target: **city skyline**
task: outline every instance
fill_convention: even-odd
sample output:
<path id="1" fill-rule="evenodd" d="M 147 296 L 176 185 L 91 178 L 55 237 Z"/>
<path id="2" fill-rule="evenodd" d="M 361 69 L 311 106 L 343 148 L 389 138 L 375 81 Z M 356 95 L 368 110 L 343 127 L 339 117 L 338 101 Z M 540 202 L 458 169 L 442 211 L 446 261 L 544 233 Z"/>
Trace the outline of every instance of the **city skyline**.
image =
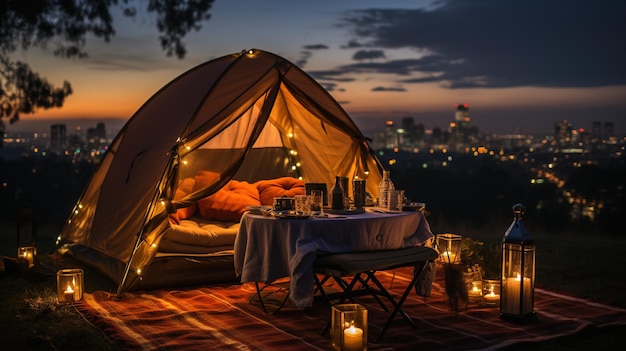
<path id="1" fill-rule="evenodd" d="M 107 137 L 112 139 L 116 136 L 126 123 L 127 119 L 103 118 L 77 118 L 73 119 L 30 119 L 11 125 L 7 125 L 7 135 L 15 134 L 34 133 L 50 133 L 51 126 L 61 124 L 66 126 L 68 134 L 85 133 L 89 128 L 93 128 L 98 124 L 103 124 L 107 126 Z M 508 134 L 551 135 L 555 134 L 560 124 L 566 123 L 569 124 L 572 130 L 578 131 L 582 130 L 587 133 L 592 133 L 599 123 L 603 129 L 607 123 L 611 125 L 611 132 L 612 136 L 619 137 L 626 135 L 626 133 L 619 131 L 619 127 L 623 127 L 621 123 L 611 120 L 598 120 L 588 121 L 588 125 L 578 125 L 567 119 L 551 121 L 551 126 L 545 130 L 525 131 L 514 131 L 498 133 L 483 129 L 475 123 L 474 118 L 468 103 L 468 107 L 469 127 L 476 128 L 478 133 L 485 134 L 493 134 L 504 135 Z M 457 111 L 455 108 L 448 111 L 448 117 L 437 120 L 443 124 L 439 125 L 426 126 L 424 122 L 418 118 L 411 116 L 405 116 L 401 118 L 389 119 L 379 118 L 381 119 L 371 120 L 367 125 L 359 125 L 359 121 L 355 121 L 366 137 L 371 137 L 371 134 L 382 131 L 387 127 L 390 120 L 396 128 L 401 128 L 406 119 L 411 119 L 413 124 L 422 125 L 425 130 L 430 131 L 437 129 L 452 131 L 451 123 L 457 122 L 455 119 Z"/>
<path id="2" fill-rule="evenodd" d="M 64 60 L 38 50 L 16 53 L 14 57 L 26 61 L 56 86 L 69 79 L 75 91 L 61 109 L 42 110 L 34 115 L 24 115 L 17 124 L 7 126 L 8 131 L 20 130 L 24 122 L 42 119 L 55 123 L 66 118 L 86 118 L 95 121 L 113 118 L 126 121 L 156 92 L 174 78 L 202 62 L 247 48 L 257 48 L 276 53 L 295 63 L 327 89 L 362 129 L 369 129 L 389 119 L 399 122 L 403 117 L 412 117 L 427 128 L 446 127 L 456 103 L 470 103 L 473 123 L 482 130 L 500 133 L 546 133 L 552 131 L 556 122 L 567 119 L 577 128 L 590 129 L 593 121 L 614 121 L 617 134 L 626 133 L 622 103 L 626 95 L 626 50 L 623 45 L 626 24 L 618 18 L 626 9 L 621 1 L 606 1 L 600 6 L 590 1 L 553 1 L 532 6 L 526 1 L 453 0 L 433 1 L 323 1 L 307 4 L 278 1 L 263 3 L 239 0 L 231 2 L 216 1 L 211 11 L 211 19 L 203 23 L 201 30 L 186 37 L 188 56 L 183 60 L 169 58 L 160 50 L 153 18 L 140 12 L 134 20 L 115 15 L 116 35 L 109 45 L 89 38 L 86 47 L 91 57 L 84 60 Z"/>

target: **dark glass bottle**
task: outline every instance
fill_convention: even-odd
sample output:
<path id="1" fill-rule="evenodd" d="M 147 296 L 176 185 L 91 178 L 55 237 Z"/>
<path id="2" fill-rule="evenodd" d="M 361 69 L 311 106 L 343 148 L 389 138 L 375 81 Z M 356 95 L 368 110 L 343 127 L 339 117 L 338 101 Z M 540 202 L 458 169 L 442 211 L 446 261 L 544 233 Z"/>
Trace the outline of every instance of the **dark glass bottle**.
<path id="1" fill-rule="evenodd" d="M 344 208 L 344 191 L 341 184 L 341 178 L 340 176 L 336 176 L 335 184 L 333 186 L 331 190 L 331 209 L 338 210 L 340 210 Z"/>

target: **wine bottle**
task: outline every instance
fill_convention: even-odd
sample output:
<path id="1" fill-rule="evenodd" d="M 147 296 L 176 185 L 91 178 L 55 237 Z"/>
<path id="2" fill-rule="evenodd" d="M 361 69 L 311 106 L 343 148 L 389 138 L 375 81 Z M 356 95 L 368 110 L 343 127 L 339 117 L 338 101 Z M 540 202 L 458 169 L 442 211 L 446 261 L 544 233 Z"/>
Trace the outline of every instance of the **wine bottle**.
<path id="1" fill-rule="evenodd" d="M 340 210 L 344 208 L 344 191 L 341 184 L 341 178 L 340 176 L 336 176 L 335 184 L 333 186 L 331 190 L 331 209 L 336 210 Z"/>

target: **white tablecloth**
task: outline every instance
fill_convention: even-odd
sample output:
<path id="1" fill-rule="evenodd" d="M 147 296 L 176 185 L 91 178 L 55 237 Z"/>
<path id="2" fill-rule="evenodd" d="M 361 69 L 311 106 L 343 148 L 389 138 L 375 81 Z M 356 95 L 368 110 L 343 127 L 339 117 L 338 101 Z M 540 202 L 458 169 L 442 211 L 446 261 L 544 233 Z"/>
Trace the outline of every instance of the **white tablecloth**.
<path id="1" fill-rule="evenodd" d="M 368 212 L 362 214 L 306 219 L 279 219 L 272 217 L 245 213 L 242 218 L 238 234 L 235 241 L 234 262 L 236 272 L 242 282 L 272 282 L 278 278 L 290 277 L 290 299 L 302 310 L 312 303 L 314 292 L 313 263 L 318 252 L 327 252 L 334 253 L 391 249 L 422 245 L 434 236 L 422 212 L 410 211 L 394 213 Z"/>

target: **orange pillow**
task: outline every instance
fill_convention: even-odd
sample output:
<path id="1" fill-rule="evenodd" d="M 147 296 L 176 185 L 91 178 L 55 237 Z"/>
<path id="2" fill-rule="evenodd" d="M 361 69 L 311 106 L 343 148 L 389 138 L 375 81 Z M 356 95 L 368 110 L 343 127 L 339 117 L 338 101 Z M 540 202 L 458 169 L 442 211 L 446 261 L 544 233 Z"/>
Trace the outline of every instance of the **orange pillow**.
<path id="1" fill-rule="evenodd" d="M 254 185 L 244 181 L 231 180 L 227 185 L 208 197 L 198 201 L 198 210 L 203 218 L 212 220 L 231 221 L 239 221 L 246 210 L 248 206 L 260 206 L 258 190 Z"/>
<path id="2" fill-rule="evenodd" d="M 273 201 L 274 197 L 280 197 L 285 196 L 292 197 L 296 195 L 305 195 L 305 184 L 303 180 L 291 177 L 282 177 L 277 179 L 261 180 L 257 181 L 254 185 L 257 187 L 259 194 L 261 204 L 270 206 L 273 205 Z"/>
<path id="3" fill-rule="evenodd" d="M 195 191 L 200 189 L 205 188 L 219 181 L 221 177 L 219 173 L 208 171 L 199 171 L 194 177 L 195 182 L 192 187 L 192 190 Z"/>
<path id="4" fill-rule="evenodd" d="M 221 174 L 209 171 L 200 171 L 192 178 L 186 178 L 181 181 L 174 195 L 174 200 L 179 200 L 185 197 L 195 191 L 208 186 L 216 182 L 220 179 L 220 175 Z M 170 214 L 171 221 L 176 224 L 180 224 L 180 220 L 187 219 L 193 216 L 197 211 L 197 205 L 195 203 L 185 208 L 179 208 L 176 213 Z"/>

